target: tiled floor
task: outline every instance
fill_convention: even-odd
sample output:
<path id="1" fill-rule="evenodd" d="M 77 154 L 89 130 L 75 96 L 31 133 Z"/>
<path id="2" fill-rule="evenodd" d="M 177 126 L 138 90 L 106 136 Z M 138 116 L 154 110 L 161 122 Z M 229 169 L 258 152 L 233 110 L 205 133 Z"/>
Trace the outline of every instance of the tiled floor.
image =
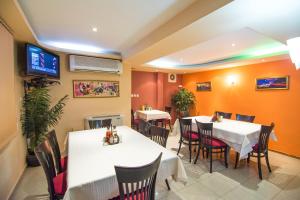
<path id="1" fill-rule="evenodd" d="M 188 181 L 185 186 L 182 182 L 176 182 L 170 179 L 171 191 L 167 191 L 165 183 L 157 183 L 157 199 L 162 200 L 196 200 L 200 199 L 207 200 L 214 199 L 233 200 L 237 200 L 241 199 L 246 200 L 265 200 L 269 199 L 282 200 L 300 200 L 300 160 L 272 152 L 270 152 L 270 161 L 273 172 L 269 174 L 263 161 L 263 180 L 258 179 L 256 160 L 252 157 L 249 166 L 242 160 L 238 169 L 233 169 L 234 161 L 234 152 L 231 153 L 230 158 L 229 168 L 225 168 L 222 162 L 217 159 L 213 162 L 213 174 L 208 173 L 208 161 L 201 158 L 196 165 L 188 163 L 188 151 L 186 147 L 183 147 L 180 156 L 181 156 L 188 175 Z M 16 200 L 47 199 L 42 195 L 47 193 L 47 184 L 41 167 L 35 168 L 28 168 L 25 172 L 10 200 Z M 178 137 L 170 136 L 168 141 L 167 148 L 176 151 L 178 147 Z"/>

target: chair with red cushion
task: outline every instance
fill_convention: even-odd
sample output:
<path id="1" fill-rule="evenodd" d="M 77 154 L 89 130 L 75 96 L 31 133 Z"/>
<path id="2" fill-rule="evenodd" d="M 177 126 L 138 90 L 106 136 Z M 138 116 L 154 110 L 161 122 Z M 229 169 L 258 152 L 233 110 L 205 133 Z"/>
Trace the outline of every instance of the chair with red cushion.
<path id="1" fill-rule="evenodd" d="M 152 127 L 151 123 L 148 122 L 142 119 L 140 119 L 139 122 L 137 130 L 139 132 L 142 134 L 147 137 L 150 137 L 150 132 L 149 132 L 151 125 Z"/>
<path id="2" fill-rule="evenodd" d="M 189 147 L 189 162 L 191 162 L 192 146 L 195 145 L 199 146 L 200 144 L 200 138 L 198 132 L 193 132 L 192 129 L 192 119 L 179 118 L 180 130 L 180 135 L 179 146 L 177 154 L 178 155 L 180 151 L 182 143 L 188 145 Z"/>
<path id="3" fill-rule="evenodd" d="M 226 119 L 231 119 L 232 113 L 228 113 L 219 111 L 215 111 L 215 115 L 217 115 L 221 116 Z"/>
<path id="4" fill-rule="evenodd" d="M 262 179 L 261 160 L 261 157 L 265 157 L 266 162 L 269 172 L 272 172 L 271 168 L 269 163 L 268 150 L 269 137 L 273 130 L 275 125 L 272 122 L 270 126 L 264 125 L 261 126 L 261 129 L 258 142 L 257 144 L 253 145 L 252 149 L 253 149 L 251 153 L 248 154 L 247 163 L 251 162 L 250 161 L 250 157 L 257 157 L 257 161 L 258 167 L 259 178 Z M 237 154 L 236 161 L 235 169 L 237 166 L 237 160 L 239 156 L 238 152 Z"/>
<path id="5" fill-rule="evenodd" d="M 151 126 L 150 129 L 150 139 L 154 141 L 165 148 L 166 148 L 167 140 L 168 140 L 169 130 L 168 130 L 164 128 L 155 126 Z M 167 179 L 165 180 L 168 190 L 170 190 L 170 187 Z"/>
<path id="6" fill-rule="evenodd" d="M 53 153 L 54 157 L 56 170 L 57 174 L 60 173 L 65 172 L 67 169 L 67 165 L 68 157 L 61 157 L 61 155 L 57 139 L 56 135 L 55 130 L 51 130 L 46 136 L 47 139 L 49 143 Z"/>
<path id="7" fill-rule="evenodd" d="M 162 127 L 166 128 L 167 126 L 168 125 L 171 132 L 172 132 L 172 126 L 171 119 L 167 118 L 163 118 L 165 119 L 159 119 L 155 120 L 156 125 L 158 126 L 160 123 Z M 173 107 L 166 106 L 165 107 L 165 112 L 168 112 L 171 116 L 172 108 Z"/>
<path id="8" fill-rule="evenodd" d="M 254 122 L 255 116 L 245 115 L 240 114 L 236 114 L 236 120 L 238 121 L 242 121 L 252 123 Z M 238 164 L 239 158 L 239 154 L 240 153 L 236 152 L 235 167 L 236 169 Z"/>
<path id="9" fill-rule="evenodd" d="M 47 140 L 43 140 L 45 141 L 43 142 L 34 149 L 35 154 L 37 157 L 39 161 L 42 166 L 46 176 L 48 185 L 48 189 L 50 196 L 50 200 L 54 200 L 63 199 L 65 193 L 67 188 L 66 174 L 65 172 L 57 174 L 56 173 L 50 146 Z"/>
<path id="10" fill-rule="evenodd" d="M 115 169 L 119 187 L 120 196 L 112 199 L 116 200 L 118 199 L 123 200 L 155 200 L 155 187 L 156 181 L 157 171 L 159 167 L 162 154 L 161 152 L 158 157 L 154 161 L 149 164 L 143 166 L 137 167 L 127 167 L 115 166 Z"/>
<path id="11" fill-rule="evenodd" d="M 226 168 L 228 167 L 227 158 L 227 154 L 228 146 L 222 141 L 213 137 L 213 123 L 202 123 L 196 120 L 197 127 L 198 129 L 198 133 L 201 137 L 201 144 L 200 146 L 207 151 L 207 155 L 209 155 L 210 161 L 210 173 L 212 173 L 212 154 L 215 153 L 224 153 L 225 164 Z M 199 155 L 200 149 L 201 148 L 198 148 L 198 151 L 195 161 L 196 164 Z"/>
<path id="12" fill-rule="evenodd" d="M 134 114 L 134 112 L 132 108 L 131 111 L 131 127 L 136 130 L 138 129 L 139 119 L 135 119 Z"/>

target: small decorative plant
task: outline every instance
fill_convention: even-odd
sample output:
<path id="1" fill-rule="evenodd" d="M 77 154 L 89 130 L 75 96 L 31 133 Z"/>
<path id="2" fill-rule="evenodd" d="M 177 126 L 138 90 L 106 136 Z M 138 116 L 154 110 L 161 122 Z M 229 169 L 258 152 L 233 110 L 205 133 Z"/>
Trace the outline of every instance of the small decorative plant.
<path id="1" fill-rule="evenodd" d="M 187 113 L 189 112 L 189 108 L 195 103 L 195 97 L 193 93 L 184 88 L 182 88 L 174 95 L 172 97 L 171 102 L 172 100 L 172 105 L 176 108 L 176 112 L 177 112 L 179 116 L 184 116 L 185 114 L 183 113 Z"/>
<path id="2" fill-rule="evenodd" d="M 23 132 L 27 139 L 27 144 L 28 154 L 33 155 L 33 151 L 36 146 L 44 139 L 45 135 L 48 131 L 49 128 L 55 126 L 58 122 L 62 115 L 63 111 L 68 95 L 66 95 L 58 101 L 55 105 L 51 107 L 51 98 L 49 94 L 49 89 L 46 87 L 34 87 L 28 91 L 27 91 L 23 99 L 23 108 L 21 114 L 21 121 Z"/>

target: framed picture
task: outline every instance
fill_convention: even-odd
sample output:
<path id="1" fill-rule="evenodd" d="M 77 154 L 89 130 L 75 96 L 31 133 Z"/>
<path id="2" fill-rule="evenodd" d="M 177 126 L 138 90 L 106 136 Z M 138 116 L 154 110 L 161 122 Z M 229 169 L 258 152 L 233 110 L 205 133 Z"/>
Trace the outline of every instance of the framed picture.
<path id="1" fill-rule="evenodd" d="M 114 97 L 118 97 L 120 96 L 119 85 L 119 81 L 115 81 L 95 80 L 73 80 L 73 97 L 76 98 L 95 98 Z"/>
<path id="2" fill-rule="evenodd" d="M 288 89 L 289 87 L 289 77 L 287 76 L 283 76 L 285 77 L 276 77 L 258 78 L 256 80 L 256 90 L 271 90 L 282 89 L 280 90 Z"/>
<path id="3" fill-rule="evenodd" d="M 203 82 L 195 84 L 197 85 L 197 86 L 196 90 L 199 91 L 211 91 L 212 88 L 210 80 L 209 82 Z"/>

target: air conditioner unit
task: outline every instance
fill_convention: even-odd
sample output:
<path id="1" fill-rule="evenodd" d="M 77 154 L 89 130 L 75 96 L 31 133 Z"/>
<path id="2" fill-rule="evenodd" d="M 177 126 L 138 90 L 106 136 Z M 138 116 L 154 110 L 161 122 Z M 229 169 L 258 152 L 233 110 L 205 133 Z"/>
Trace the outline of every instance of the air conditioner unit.
<path id="1" fill-rule="evenodd" d="M 99 72 L 114 73 L 121 74 L 122 72 L 123 67 L 121 61 L 119 60 L 110 59 L 106 58 L 102 58 L 86 56 L 74 55 L 70 55 L 69 57 L 70 71 L 74 72 L 77 71 L 88 71 Z"/>

